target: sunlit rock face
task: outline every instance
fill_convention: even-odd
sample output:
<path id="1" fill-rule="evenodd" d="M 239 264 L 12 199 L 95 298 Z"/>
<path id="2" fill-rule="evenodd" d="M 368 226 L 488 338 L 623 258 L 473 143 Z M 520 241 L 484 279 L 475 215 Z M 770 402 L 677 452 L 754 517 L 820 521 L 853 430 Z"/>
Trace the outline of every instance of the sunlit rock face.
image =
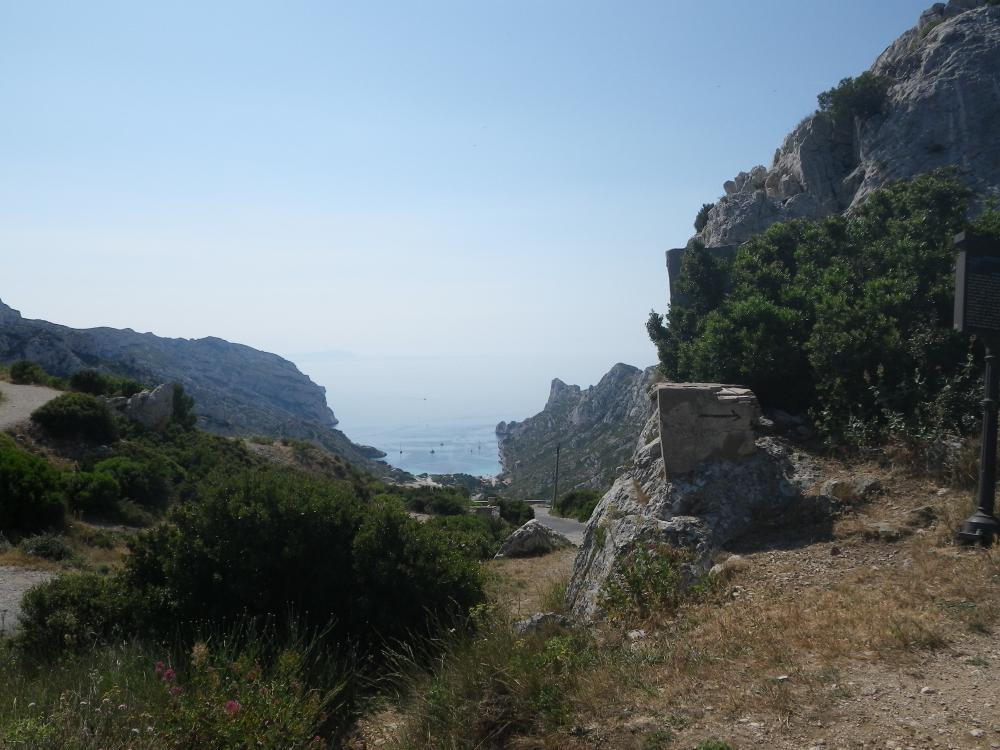
<path id="1" fill-rule="evenodd" d="M 798 218 L 814 219 L 852 209 L 878 186 L 946 166 L 957 166 L 960 178 L 983 200 L 1000 192 L 1000 43 L 1000 6 L 986 6 L 986 0 L 956 0 L 936 4 L 922 15 L 917 26 L 904 33 L 878 57 L 870 71 L 891 81 L 885 112 L 837 128 L 823 115 L 808 116 L 787 136 L 775 154 L 770 167 L 758 166 L 724 183 L 724 195 L 709 212 L 707 224 L 695 238 L 710 247 L 738 244 L 766 229 L 771 223 Z"/>

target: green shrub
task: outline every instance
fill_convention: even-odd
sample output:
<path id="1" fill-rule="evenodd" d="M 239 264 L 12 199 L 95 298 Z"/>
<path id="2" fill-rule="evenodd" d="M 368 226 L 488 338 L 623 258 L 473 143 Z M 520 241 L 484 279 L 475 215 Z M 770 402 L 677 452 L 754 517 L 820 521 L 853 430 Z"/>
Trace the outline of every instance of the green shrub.
<path id="1" fill-rule="evenodd" d="M 97 396 L 114 396 L 129 397 L 143 390 L 143 385 L 133 380 L 89 369 L 77 371 L 69 378 L 69 386 L 72 390 Z"/>
<path id="2" fill-rule="evenodd" d="M 191 621 L 224 622 L 240 617 L 280 616 L 291 611 L 313 625 L 322 626 L 332 620 L 332 634 L 369 644 L 425 628 L 428 622 L 463 612 L 482 597 L 481 583 L 474 562 L 449 546 L 442 534 L 407 517 L 399 503 L 389 500 L 363 505 L 346 482 L 321 481 L 290 472 L 272 470 L 236 478 L 219 478 L 215 484 L 204 486 L 200 501 L 175 507 L 171 525 L 160 526 L 138 535 L 126 564 L 127 581 L 145 600 L 163 602 L 165 608 L 152 625 Z"/>
<path id="3" fill-rule="evenodd" d="M 146 508 L 165 510 L 169 502 L 170 496 L 169 469 L 165 460 L 158 457 L 142 460 L 138 460 L 122 456 L 118 456 L 101 461 L 94 466 L 95 472 L 109 475 L 116 480 L 120 488 L 120 497 L 134 502 Z"/>
<path id="4" fill-rule="evenodd" d="M 121 495 L 121 488 L 115 477 L 108 473 L 98 471 L 96 472 L 79 472 L 68 476 L 66 480 L 66 492 L 70 506 L 73 510 L 106 515 L 114 513 Z"/>
<path id="5" fill-rule="evenodd" d="M 694 586 L 697 582 L 687 566 L 690 561 L 689 553 L 664 544 L 636 546 L 618 560 L 611 574 L 605 583 L 598 601 L 611 620 L 645 620 L 655 614 L 670 614 L 689 596 L 699 590 Z"/>
<path id="6" fill-rule="evenodd" d="M 697 746 L 695 750 L 732 750 L 732 747 L 726 742 L 713 738 L 701 741 Z"/>
<path id="7" fill-rule="evenodd" d="M 417 512 L 429 513 L 439 515 L 452 515 L 463 514 L 468 511 L 470 504 L 467 491 L 462 488 L 438 487 L 407 487 L 397 489 L 403 496 L 407 509 Z"/>
<path id="8" fill-rule="evenodd" d="M 51 533 L 45 533 L 26 538 L 18 544 L 19 550 L 27 554 L 54 561 L 65 561 L 73 559 L 77 556 L 62 535 Z"/>
<path id="9" fill-rule="evenodd" d="M 483 560 L 492 558 L 511 531 L 511 526 L 503 520 L 471 514 L 464 515 L 438 516 L 427 522 L 429 526 L 442 532 L 452 547 L 470 556 L 474 559 Z"/>
<path id="10" fill-rule="evenodd" d="M 173 383 L 173 406 L 172 419 L 173 423 L 185 429 L 191 429 L 195 426 L 197 419 L 194 409 L 195 399 L 188 395 L 180 384 Z"/>
<path id="11" fill-rule="evenodd" d="M 7 532 L 31 533 L 61 526 L 65 523 L 66 510 L 59 473 L 45 461 L 21 449 L 7 435 L 0 435 L 0 530 Z"/>
<path id="12" fill-rule="evenodd" d="M 533 507 L 528 503 L 522 500 L 514 499 L 499 499 L 498 504 L 499 512 L 502 519 L 515 526 L 519 527 L 536 517 Z"/>
<path id="13" fill-rule="evenodd" d="M 132 606 L 119 580 L 92 573 L 74 573 L 65 574 L 31 588 L 22 599 L 21 628 L 18 637 L 19 643 L 27 651 L 40 654 L 53 654 L 62 648 L 80 650 L 114 639 L 132 631 Z"/>
<path id="14" fill-rule="evenodd" d="M 20 360 L 12 364 L 10 368 L 9 373 L 12 382 L 16 384 L 26 384 L 49 385 L 50 379 L 48 375 L 39 364 L 28 360 Z"/>
<path id="15" fill-rule="evenodd" d="M 552 507 L 552 511 L 557 515 L 573 518 L 582 522 L 588 521 L 601 498 L 602 494 L 596 490 L 585 488 L 580 488 L 571 491 L 556 500 Z"/>
<path id="16" fill-rule="evenodd" d="M 776 224 L 741 246 L 731 262 L 719 262 L 697 247 L 685 253 L 678 282 L 686 298 L 672 304 L 666 322 L 654 313 L 647 326 L 659 352 L 663 374 L 672 381 L 737 382 L 752 387 L 764 405 L 796 412 L 810 410 L 825 439 L 834 447 L 855 447 L 865 440 L 878 444 L 892 436 L 909 435 L 929 444 L 965 434 L 972 423 L 980 357 L 967 338 L 950 330 L 953 301 L 954 234 L 963 228 L 971 193 L 957 182 L 952 172 L 940 171 L 876 190 L 851 216 Z M 1000 213 L 989 209 L 977 220 L 976 227 L 1000 235 Z"/>
<path id="17" fill-rule="evenodd" d="M 116 433 L 114 421 L 105 404 L 96 397 L 80 393 L 66 393 L 48 402 L 32 413 L 31 418 L 52 436 L 60 438 L 78 438 L 98 442 L 108 442 L 113 440 Z"/>
<path id="18" fill-rule="evenodd" d="M 710 211 L 715 205 L 711 203 L 704 203 L 697 213 L 694 225 L 696 232 L 700 233 L 707 225 Z"/>
<path id="19" fill-rule="evenodd" d="M 836 125 L 851 123 L 855 117 L 865 119 L 883 111 L 891 81 L 887 78 L 867 71 L 856 78 L 843 78 L 837 86 L 818 95 L 819 112 L 828 114 Z"/>

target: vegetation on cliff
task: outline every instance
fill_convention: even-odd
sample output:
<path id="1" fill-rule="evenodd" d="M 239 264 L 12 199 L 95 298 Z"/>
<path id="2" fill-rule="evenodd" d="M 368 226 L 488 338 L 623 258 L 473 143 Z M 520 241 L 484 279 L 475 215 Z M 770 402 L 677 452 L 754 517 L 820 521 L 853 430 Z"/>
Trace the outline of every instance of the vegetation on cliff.
<path id="1" fill-rule="evenodd" d="M 950 328 L 953 302 L 954 235 L 965 227 L 971 195 L 948 171 L 941 171 L 889 186 L 874 193 L 853 215 L 778 223 L 740 247 L 732 261 L 714 257 L 697 246 L 684 254 L 678 286 L 690 304 L 673 304 L 665 320 L 652 312 L 647 327 L 657 347 L 663 373 L 674 380 L 737 382 L 751 386 L 765 405 L 793 411 L 809 411 L 830 446 L 865 447 L 895 436 L 929 445 L 969 432 L 976 415 L 979 346 Z M 976 230 L 1000 234 L 1000 212 L 988 209 L 975 222 Z"/>

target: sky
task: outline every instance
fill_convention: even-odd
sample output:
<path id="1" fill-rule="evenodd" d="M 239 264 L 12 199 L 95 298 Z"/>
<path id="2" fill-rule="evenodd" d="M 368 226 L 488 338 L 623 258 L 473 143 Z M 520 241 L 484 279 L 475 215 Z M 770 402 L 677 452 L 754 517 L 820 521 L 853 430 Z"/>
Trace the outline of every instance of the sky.
<path id="1" fill-rule="evenodd" d="M 863 71 L 896 36 L 914 24 L 929 0 L 702 0 L 698 2 L 515 0 L 388 2 L 65 2 L 0 0 L 0 298 L 26 315 L 78 327 L 109 325 L 175 337 L 217 336 L 289 357 L 326 390 L 347 434 L 430 419 L 521 420 L 543 407 L 552 377 L 589 386 L 618 361 L 646 367 L 656 359 L 643 327 L 649 311 L 668 304 L 663 250 L 686 243 L 699 205 L 719 198 L 724 180 L 770 159 L 786 133 L 815 107 L 815 94 Z"/>

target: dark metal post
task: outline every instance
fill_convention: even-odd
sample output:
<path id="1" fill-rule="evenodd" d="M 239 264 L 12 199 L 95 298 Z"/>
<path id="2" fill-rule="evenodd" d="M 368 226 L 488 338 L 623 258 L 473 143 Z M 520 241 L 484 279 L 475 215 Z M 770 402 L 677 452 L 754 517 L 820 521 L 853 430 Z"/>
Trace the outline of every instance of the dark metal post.
<path id="1" fill-rule="evenodd" d="M 556 455 L 555 472 L 552 507 L 555 507 L 558 496 L 559 461 L 561 444 L 557 443 Z"/>
<path id="2" fill-rule="evenodd" d="M 1000 533 L 1000 522 L 994 514 L 996 487 L 997 432 L 998 426 L 998 400 L 1000 400 L 1000 372 L 993 349 L 995 342 L 984 336 L 986 349 L 985 358 L 985 397 L 982 402 L 983 410 L 983 424 L 976 512 L 962 524 L 957 535 L 960 540 L 967 543 L 978 543 L 988 547 Z"/>

